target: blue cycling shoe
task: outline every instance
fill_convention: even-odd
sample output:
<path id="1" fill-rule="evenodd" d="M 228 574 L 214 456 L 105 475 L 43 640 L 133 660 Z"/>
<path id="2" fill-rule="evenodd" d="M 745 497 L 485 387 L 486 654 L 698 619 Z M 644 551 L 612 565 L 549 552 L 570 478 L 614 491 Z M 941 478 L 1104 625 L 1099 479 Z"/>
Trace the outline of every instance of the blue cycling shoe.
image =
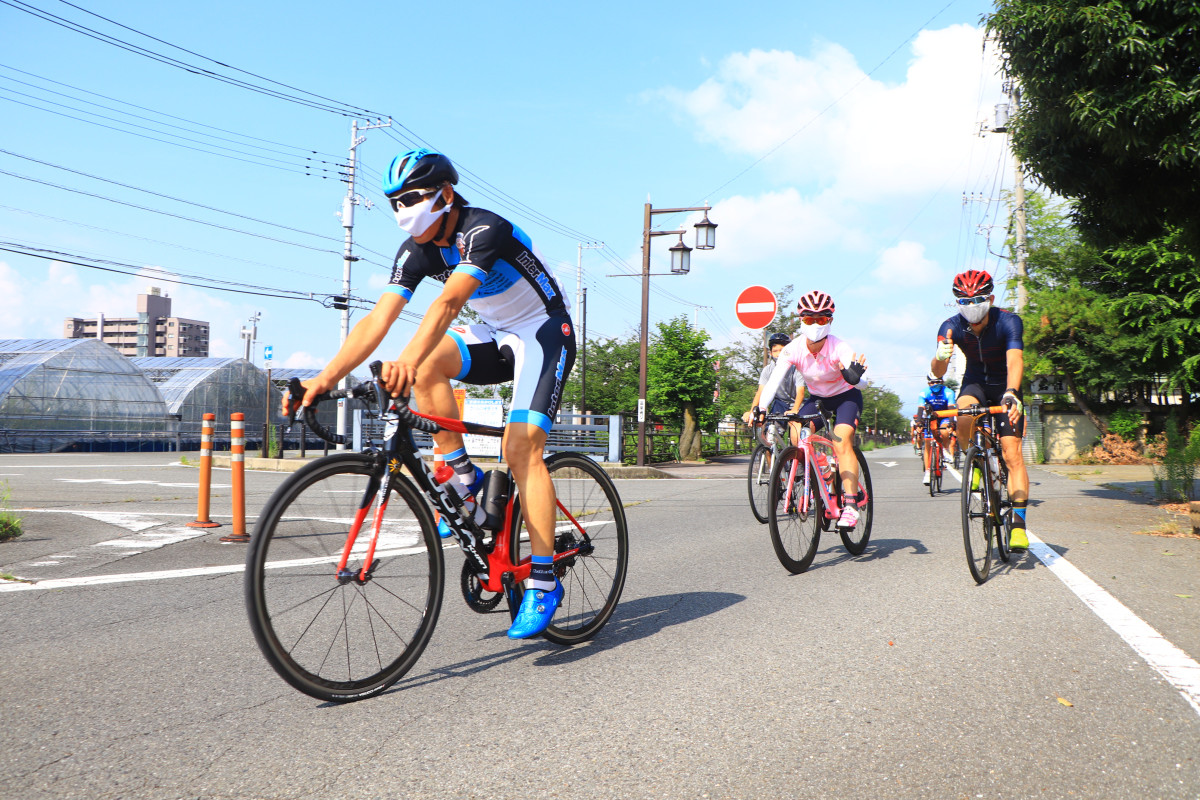
<path id="1" fill-rule="evenodd" d="M 439 518 L 437 525 L 437 529 L 439 536 L 443 539 L 450 538 L 454 533 L 444 518 Z"/>
<path id="2" fill-rule="evenodd" d="M 549 625 L 564 595 L 564 590 L 560 582 L 556 580 L 554 590 L 550 591 L 535 589 L 527 589 L 524 594 L 520 608 L 512 625 L 506 634 L 511 639 L 524 639 L 541 634 Z"/>
<path id="3" fill-rule="evenodd" d="M 476 466 L 475 469 L 475 476 L 472 482 L 467 485 L 467 492 L 472 498 L 477 497 L 484 481 L 485 473 L 480 467 Z"/>

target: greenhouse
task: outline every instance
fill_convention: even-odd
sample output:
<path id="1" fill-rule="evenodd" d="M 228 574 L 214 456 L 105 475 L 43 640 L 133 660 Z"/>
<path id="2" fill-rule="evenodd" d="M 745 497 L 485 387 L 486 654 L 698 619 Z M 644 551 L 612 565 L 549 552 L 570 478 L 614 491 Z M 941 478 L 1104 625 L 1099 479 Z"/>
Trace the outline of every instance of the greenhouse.
<path id="1" fill-rule="evenodd" d="M 269 405 L 271 422 L 280 422 L 281 393 L 273 387 L 267 397 L 268 384 L 266 374 L 243 358 L 145 357 L 128 359 L 133 368 L 140 371 L 157 389 L 165 401 L 169 414 L 179 417 L 179 428 L 183 449 L 197 449 L 200 439 L 203 413 L 216 414 L 214 439 L 218 449 L 229 442 L 230 414 L 236 412 L 244 413 L 247 442 L 260 442 Z"/>
<path id="2" fill-rule="evenodd" d="M 94 450 L 159 450 L 174 445 L 177 424 L 158 390 L 137 367 L 111 347 L 94 339 L 0 340 L 0 452 L 19 453 Z"/>
<path id="3" fill-rule="evenodd" d="M 309 368 L 283 368 L 271 370 L 270 377 L 276 391 L 280 397 L 287 390 L 289 381 L 293 378 L 306 381 L 316 377 L 322 370 Z M 318 422 L 331 432 L 337 432 L 337 404 L 332 402 L 327 402 L 318 406 L 317 413 Z M 347 411 L 352 414 L 355 409 L 373 410 L 360 400 L 349 400 L 346 404 Z M 298 427 L 283 437 L 287 446 L 298 446 L 298 436 Z M 307 431 L 305 438 L 309 446 L 320 445 L 324 443 L 312 433 Z M 350 386 L 356 386 L 362 381 L 354 375 L 349 375 Z M 348 432 L 352 423 L 348 420 L 347 425 Z M 273 414 L 272 421 L 279 421 Z"/>

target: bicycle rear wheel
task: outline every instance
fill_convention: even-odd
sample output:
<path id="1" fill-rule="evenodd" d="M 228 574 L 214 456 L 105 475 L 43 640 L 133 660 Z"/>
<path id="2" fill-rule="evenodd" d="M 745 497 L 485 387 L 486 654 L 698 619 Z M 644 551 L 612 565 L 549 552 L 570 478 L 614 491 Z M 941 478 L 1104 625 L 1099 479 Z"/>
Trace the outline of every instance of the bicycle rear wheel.
<path id="1" fill-rule="evenodd" d="M 990 570 L 992 541 L 994 534 L 994 526 L 990 512 L 992 498 L 984 495 L 990 493 L 990 477 L 985 455 L 973 444 L 966 452 L 961 499 L 963 538 L 968 567 L 976 583 L 983 583 L 987 578 Z"/>
<path id="2" fill-rule="evenodd" d="M 748 476 L 748 488 L 751 510 L 755 518 L 761 523 L 765 524 L 768 520 L 767 514 L 770 476 L 772 464 L 772 450 L 760 444 L 755 449 L 750 462 Z"/>
<path id="3" fill-rule="evenodd" d="M 838 528 L 839 534 L 847 551 L 856 556 L 864 553 L 870 538 L 873 519 L 873 496 L 871 478 L 865 457 L 861 450 L 855 445 L 855 451 L 859 466 L 859 476 L 860 488 L 865 492 L 866 498 L 865 504 L 859 506 L 859 520 L 853 529 Z"/>
<path id="4" fill-rule="evenodd" d="M 816 483 L 819 479 L 815 469 L 810 469 L 804 450 L 790 445 L 779 454 L 771 474 L 768 510 L 768 523 L 772 545 L 781 564 L 792 574 L 803 573 L 811 564 L 819 543 L 823 512 L 819 490 Z M 805 471 L 809 470 L 809 488 L 805 493 Z"/>
<path id="5" fill-rule="evenodd" d="M 628 531 L 623 506 L 614 483 L 601 466 L 585 456 L 566 452 L 548 456 L 545 461 L 553 483 L 558 505 L 555 527 L 555 554 L 580 548 L 578 555 L 555 560 L 555 572 L 564 590 L 564 596 L 552 623 L 542 635 L 547 639 L 561 645 L 577 644 L 592 637 L 606 624 L 615 609 L 623 589 L 628 567 Z M 514 502 L 510 557 L 514 564 L 520 563 L 523 549 L 529 555 L 528 533 L 524 531 L 519 495 Z M 518 606 L 524 590 L 522 586 L 515 586 L 515 600 Z"/>
<path id="6" fill-rule="evenodd" d="M 245 594 L 251 627 L 263 655 L 280 676 L 296 689 L 319 699 L 337 702 L 355 701 L 381 692 L 401 678 L 416 662 L 432 635 L 440 611 L 444 580 L 442 548 L 428 505 L 409 480 L 394 473 L 373 564 L 365 581 L 358 578 L 370 537 L 374 506 L 367 513 L 346 568 L 354 575 L 339 578 L 336 567 L 361 503 L 372 501 L 379 488 L 376 460 L 361 453 L 331 455 L 299 470 L 277 489 L 257 521 L 247 556 Z"/>

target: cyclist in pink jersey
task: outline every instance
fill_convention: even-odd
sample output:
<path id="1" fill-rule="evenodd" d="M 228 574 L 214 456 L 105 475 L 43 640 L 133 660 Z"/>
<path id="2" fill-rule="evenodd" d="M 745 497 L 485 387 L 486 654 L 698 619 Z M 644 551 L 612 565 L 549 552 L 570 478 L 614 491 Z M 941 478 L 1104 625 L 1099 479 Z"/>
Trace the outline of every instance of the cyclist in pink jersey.
<path id="1" fill-rule="evenodd" d="M 863 393 L 856 387 L 866 369 L 866 356 L 856 353 L 849 344 L 829 334 L 835 308 L 832 298 L 824 292 L 812 291 L 800 298 L 798 305 L 802 334 L 785 347 L 778 357 L 777 366 L 794 365 L 810 395 L 801 405 L 802 396 L 799 392 L 790 413 L 812 414 L 816 412 L 818 400 L 835 418 L 834 430 L 830 434 L 838 460 L 844 495 L 847 499 L 837 525 L 853 529 L 858 520 L 857 503 L 865 498 L 859 489 L 857 457 L 853 448 L 854 437 L 863 408 Z M 776 368 L 762 392 L 762 397 L 773 397 L 786 370 Z"/>

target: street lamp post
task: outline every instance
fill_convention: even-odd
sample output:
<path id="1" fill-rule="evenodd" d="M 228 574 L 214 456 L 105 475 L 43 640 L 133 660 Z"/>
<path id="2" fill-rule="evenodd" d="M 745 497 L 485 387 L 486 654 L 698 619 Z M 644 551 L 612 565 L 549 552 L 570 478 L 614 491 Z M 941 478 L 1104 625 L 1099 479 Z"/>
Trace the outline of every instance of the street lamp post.
<path id="1" fill-rule="evenodd" d="M 683 244 L 682 236 L 687 230 L 651 231 L 652 215 L 700 211 L 704 212 L 704 218 L 694 226 L 696 230 L 696 249 L 709 250 L 715 248 L 715 230 L 717 225 L 709 221 L 707 214 L 711 206 L 679 208 L 654 209 L 650 203 L 644 205 L 644 218 L 642 252 L 642 288 L 639 380 L 637 465 L 644 466 L 646 462 L 645 438 L 647 383 L 648 333 L 648 316 L 651 240 L 654 236 L 679 235 L 679 242 L 671 247 L 671 274 L 687 274 L 690 269 L 690 248 Z"/>

